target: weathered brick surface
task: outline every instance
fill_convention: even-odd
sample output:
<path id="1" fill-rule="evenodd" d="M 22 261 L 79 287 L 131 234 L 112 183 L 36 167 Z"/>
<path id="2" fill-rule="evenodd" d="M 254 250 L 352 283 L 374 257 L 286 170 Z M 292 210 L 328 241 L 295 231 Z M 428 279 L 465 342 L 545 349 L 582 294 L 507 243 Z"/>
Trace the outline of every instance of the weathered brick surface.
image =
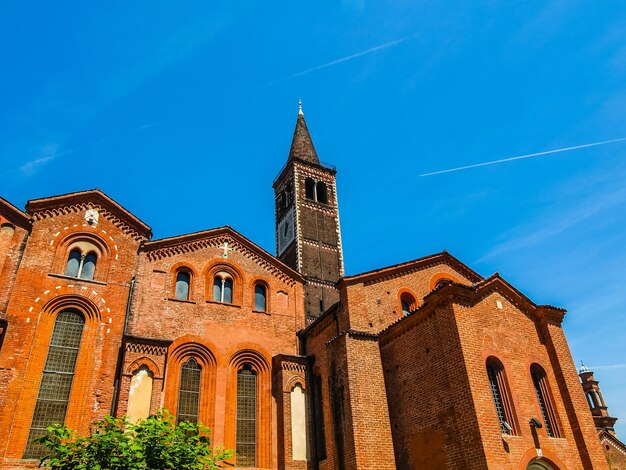
<path id="1" fill-rule="evenodd" d="M 100 200 L 94 201 L 86 194 L 82 206 L 66 206 L 60 201 L 58 210 L 34 213 L 34 221 L 9 298 L 6 315 L 8 327 L 0 355 L 0 369 L 7 371 L 6 391 L 0 412 L 0 454 L 7 459 L 21 459 L 26 442 L 56 314 L 66 308 L 79 309 L 86 319 L 66 420 L 68 425 L 84 432 L 93 419 L 108 414 L 111 410 L 118 353 L 122 336 L 129 284 L 135 268 L 137 249 L 141 240 L 136 233 L 122 227 L 119 218 L 107 212 Z M 102 248 L 102 254 L 98 261 L 93 282 L 63 276 L 70 244 L 83 240 L 91 241 Z M 93 206 L 102 210 L 98 225 L 90 225 L 85 221 L 84 214 L 87 207 Z"/>

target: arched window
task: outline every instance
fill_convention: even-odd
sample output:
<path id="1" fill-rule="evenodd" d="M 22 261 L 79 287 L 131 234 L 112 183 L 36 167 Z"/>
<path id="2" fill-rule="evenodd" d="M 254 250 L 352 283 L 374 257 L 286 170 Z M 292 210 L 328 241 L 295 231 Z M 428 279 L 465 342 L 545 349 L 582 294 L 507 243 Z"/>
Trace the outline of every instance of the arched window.
<path id="1" fill-rule="evenodd" d="M 236 420 L 236 453 L 237 451 L 236 464 L 239 467 L 256 467 L 256 420 L 257 412 L 256 408 L 257 398 L 257 375 L 250 365 L 246 364 L 237 372 L 237 397 Z"/>
<path id="2" fill-rule="evenodd" d="M 327 192 L 327 188 L 326 184 L 322 182 L 318 182 L 316 185 L 316 200 L 321 203 L 327 204 L 328 200 Z"/>
<path id="3" fill-rule="evenodd" d="M 314 180 L 310 178 L 306 178 L 305 183 L 305 195 L 306 199 L 313 200 L 315 200 L 315 184 Z"/>
<path id="4" fill-rule="evenodd" d="M 401 294 L 400 300 L 402 312 L 403 316 L 407 316 L 410 313 L 415 310 L 417 306 L 415 298 L 408 292 L 405 292 Z"/>
<path id="5" fill-rule="evenodd" d="M 79 248 L 74 248 L 70 253 L 66 264 L 65 275 L 73 277 L 76 277 L 87 280 L 92 280 L 94 277 L 97 259 L 97 254 L 94 252 L 89 252 L 88 254 L 84 255 Z"/>
<path id="6" fill-rule="evenodd" d="M 85 256 L 82 268 L 79 277 L 83 279 L 92 280 L 94 276 L 97 258 L 97 255 L 92 252 Z"/>
<path id="7" fill-rule="evenodd" d="M 81 262 L 82 254 L 79 249 L 73 249 L 70 253 L 67 262 L 66 266 L 65 275 L 74 277 L 78 277 Z"/>
<path id="8" fill-rule="evenodd" d="M 175 298 L 179 300 L 189 300 L 190 282 L 190 276 L 189 272 L 183 270 L 179 270 L 176 275 Z"/>
<path id="9" fill-rule="evenodd" d="M 218 272 L 214 279 L 213 299 L 215 302 L 228 303 L 232 303 L 233 293 L 233 280 L 229 273 L 223 272 Z"/>
<path id="10" fill-rule="evenodd" d="M 267 293 L 267 289 L 264 284 L 256 283 L 254 289 L 255 289 L 254 296 L 254 311 L 265 312 L 267 308 L 267 298 L 266 300 Z"/>
<path id="11" fill-rule="evenodd" d="M 547 380 L 546 374 L 543 368 L 537 364 L 533 364 L 531 367 L 531 375 L 540 410 L 545 426 L 546 431 L 549 437 L 560 437 L 556 413 L 552 404 L 551 395 Z"/>
<path id="12" fill-rule="evenodd" d="M 47 427 L 55 423 L 64 424 L 78 355 L 84 326 L 84 317 L 75 310 L 66 310 L 59 313 L 55 321 L 54 327 L 50 341 L 46 360 L 40 385 L 25 451 L 24 458 L 40 458 L 45 452 L 45 448 L 33 440 L 47 433 Z"/>
<path id="13" fill-rule="evenodd" d="M 195 358 L 190 358 L 181 368 L 177 413 L 177 423 L 184 421 L 188 421 L 194 423 L 198 423 L 200 396 L 201 375 L 202 369 Z"/>
<path id="14" fill-rule="evenodd" d="M 502 364 L 494 358 L 489 358 L 486 363 L 486 368 L 492 394 L 500 427 L 503 434 L 507 434 L 516 435 L 516 422 L 514 415 L 507 383 Z"/>

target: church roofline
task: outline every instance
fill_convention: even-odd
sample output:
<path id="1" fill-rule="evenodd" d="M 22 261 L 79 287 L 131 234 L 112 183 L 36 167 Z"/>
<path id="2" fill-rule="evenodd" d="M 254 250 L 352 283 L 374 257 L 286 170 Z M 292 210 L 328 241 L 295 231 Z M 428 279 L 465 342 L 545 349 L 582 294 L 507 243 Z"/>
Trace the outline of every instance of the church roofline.
<path id="1" fill-rule="evenodd" d="M 482 300 L 489 291 L 499 293 L 522 311 L 532 315 L 537 319 L 546 316 L 551 316 L 560 322 L 566 313 L 565 309 L 549 305 L 540 305 L 536 304 L 520 291 L 501 277 L 499 273 L 494 274 L 470 286 L 454 282 L 445 283 L 435 288 L 423 298 L 424 302 L 414 311 L 392 323 L 380 332 L 381 342 L 388 342 L 409 328 L 415 323 L 419 323 L 427 318 L 437 310 L 443 306 L 463 300 L 473 305 Z"/>
<path id="2" fill-rule="evenodd" d="M 32 223 L 32 219 L 30 215 L 22 211 L 18 208 L 5 199 L 0 196 L 0 213 L 8 220 L 15 223 L 21 227 L 29 230 Z"/>
<path id="3" fill-rule="evenodd" d="M 205 239 L 218 237 L 224 235 L 230 236 L 250 249 L 254 253 L 277 267 L 291 278 L 305 284 L 305 280 L 302 275 L 256 244 L 246 237 L 227 225 L 220 227 L 154 240 L 146 242 L 141 246 L 140 251 L 147 252 L 189 244 Z"/>
<path id="4" fill-rule="evenodd" d="M 401 263 L 369 271 L 354 275 L 344 277 L 337 282 L 336 286 L 345 285 L 351 285 L 356 283 L 369 281 L 389 276 L 401 274 L 430 263 L 442 261 L 448 263 L 452 266 L 457 268 L 473 282 L 478 282 L 484 279 L 482 276 L 470 268 L 448 252 L 444 250 L 442 252 Z"/>
<path id="5" fill-rule="evenodd" d="M 604 443 L 604 441 L 608 441 L 615 447 L 619 449 L 622 453 L 626 454 L 626 445 L 612 433 L 605 429 L 602 429 L 597 433 L 601 443 Z"/>
<path id="6" fill-rule="evenodd" d="M 130 227 L 145 238 L 150 239 L 152 235 L 151 227 L 142 221 L 125 208 L 103 192 L 97 188 L 89 190 L 75 192 L 43 198 L 33 199 L 28 201 L 26 207 L 26 212 L 32 215 L 37 212 L 85 202 L 88 197 L 92 202 L 99 203 L 108 209 L 117 217 L 125 222 Z"/>

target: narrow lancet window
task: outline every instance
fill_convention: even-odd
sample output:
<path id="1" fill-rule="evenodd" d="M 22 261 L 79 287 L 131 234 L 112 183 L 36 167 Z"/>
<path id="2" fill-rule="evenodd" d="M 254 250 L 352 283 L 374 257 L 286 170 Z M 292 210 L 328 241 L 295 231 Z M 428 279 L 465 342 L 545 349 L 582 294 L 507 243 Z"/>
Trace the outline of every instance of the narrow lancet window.
<path id="1" fill-rule="evenodd" d="M 75 249 L 70 252 L 66 266 L 65 272 L 65 276 L 78 277 L 81 261 L 82 255 L 80 249 Z"/>
<path id="2" fill-rule="evenodd" d="M 178 402 L 177 419 L 177 423 L 184 421 L 188 421 L 194 423 L 198 423 L 200 398 L 201 372 L 201 367 L 194 358 L 190 358 L 181 368 Z"/>
<path id="3" fill-rule="evenodd" d="M 540 410 L 548 436 L 551 437 L 560 437 L 560 433 L 557 421 L 556 413 L 552 404 L 550 390 L 548 386 L 546 374 L 544 370 L 539 365 L 535 364 L 531 368 L 531 375 Z"/>
<path id="4" fill-rule="evenodd" d="M 185 271 L 178 271 L 176 277 L 175 298 L 179 300 L 189 300 L 190 280 L 190 274 Z"/>
<path id="5" fill-rule="evenodd" d="M 35 443 L 35 439 L 47 433 L 47 427 L 55 423 L 64 424 L 82 336 L 84 325 L 84 317 L 73 309 L 60 312 L 55 321 L 40 385 L 25 451 L 24 458 L 40 458 L 47 450 L 39 444 Z"/>
<path id="6" fill-rule="evenodd" d="M 236 464 L 239 467 L 252 467 L 256 466 L 256 428 L 257 412 L 256 408 L 257 396 L 257 376 L 255 371 L 249 365 L 245 365 L 237 374 L 237 398 L 236 421 L 236 453 L 237 451 Z"/>
<path id="7" fill-rule="evenodd" d="M 517 427 L 509 394 L 508 385 L 504 373 L 504 369 L 501 363 L 492 357 L 486 364 L 487 373 L 493 398 L 497 416 L 502 434 L 508 434 L 515 435 Z"/>
<path id="8" fill-rule="evenodd" d="M 267 290 L 265 286 L 261 284 L 255 284 L 255 297 L 254 310 L 260 312 L 265 312 L 267 307 L 266 298 Z"/>
<path id="9" fill-rule="evenodd" d="M 92 252 L 87 254 L 85 258 L 82 266 L 82 270 L 80 272 L 80 278 L 88 280 L 92 280 L 94 277 L 97 259 L 97 255 Z"/>

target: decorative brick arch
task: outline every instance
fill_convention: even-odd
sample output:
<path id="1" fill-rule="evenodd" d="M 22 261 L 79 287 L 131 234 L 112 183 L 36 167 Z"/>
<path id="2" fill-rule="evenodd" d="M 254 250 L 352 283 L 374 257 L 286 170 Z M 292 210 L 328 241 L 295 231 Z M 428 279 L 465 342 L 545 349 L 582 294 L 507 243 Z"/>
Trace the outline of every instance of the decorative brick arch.
<path id="1" fill-rule="evenodd" d="M 181 271 L 189 274 L 189 287 L 188 300 L 193 300 L 197 293 L 202 293 L 202 276 L 198 276 L 197 271 L 191 265 L 191 263 L 183 262 L 177 262 L 170 267 L 167 283 L 169 295 L 173 298 L 175 297 L 176 289 L 177 274 Z"/>
<path id="2" fill-rule="evenodd" d="M 56 243 L 56 250 L 52 268 L 52 272 L 63 275 L 65 271 L 65 267 L 70 253 L 74 248 L 80 247 L 81 243 L 88 243 L 96 248 L 97 259 L 96 268 L 93 279 L 106 282 L 108 275 L 111 258 L 117 259 L 118 255 L 118 249 L 112 238 L 110 243 L 99 234 L 94 232 L 81 231 L 71 231 L 67 235 L 51 240 L 51 244 Z"/>
<path id="3" fill-rule="evenodd" d="M 219 261 L 214 261 L 204 269 L 205 289 L 205 298 L 209 301 L 213 301 L 213 288 L 214 278 L 217 273 L 221 271 L 227 272 L 233 279 L 232 305 L 243 305 L 244 278 L 242 274 L 243 270 L 235 263 L 230 260 L 217 260 Z"/>
<path id="4" fill-rule="evenodd" d="M 38 297 L 34 305 L 42 305 L 36 323 L 32 326 L 35 330 L 31 350 L 31 356 L 23 376 L 23 383 L 30 385 L 22 388 L 16 407 L 27 418 L 19 421 L 13 426 L 12 439 L 9 444 L 10 451 L 21 455 L 25 448 L 48 353 L 50 341 L 57 317 L 62 311 L 71 310 L 78 312 L 85 320 L 67 410 L 65 422 L 66 426 L 84 433 L 89 425 L 88 415 L 84 411 L 84 406 L 90 394 L 95 358 L 97 354 L 96 342 L 103 334 L 104 326 L 101 321 L 101 310 L 91 298 L 77 294 L 52 295 L 47 291 L 47 299 Z M 30 317 L 26 320 L 30 323 Z"/>
<path id="5" fill-rule="evenodd" d="M 257 373 L 257 446 L 256 450 L 257 468 L 272 468 L 272 455 L 271 451 L 272 441 L 272 416 L 271 363 L 268 359 L 268 355 L 257 345 L 250 343 L 242 343 L 236 348 L 236 352 L 230 357 L 227 373 L 227 386 L 226 401 L 225 444 L 226 448 L 236 449 L 236 416 L 237 394 L 237 373 L 244 365 L 248 365 Z"/>
<path id="6" fill-rule="evenodd" d="M 421 302 L 419 301 L 417 296 L 414 292 L 407 288 L 403 288 L 398 291 L 397 300 L 397 311 L 399 312 L 400 318 L 403 314 L 402 305 L 402 301 L 412 299 L 409 303 L 409 311 L 412 312 L 416 310 L 419 306 Z"/>
<path id="7" fill-rule="evenodd" d="M 250 307 L 254 312 L 255 308 L 255 295 L 256 297 L 255 289 L 257 284 L 264 286 L 266 290 L 266 307 L 264 313 L 271 313 L 272 303 L 273 290 L 271 287 L 271 282 L 268 278 L 260 276 L 256 276 L 251 278 L 248 284 L 248 288 L 250 293 Z"/>
<path id="8" fill-rule="evenodd" d="M 217 361 L 212 351 L 216 348 L 211 344 L 207 343 L 204 339 L 194 336 L 188 335 L 178 339 L 170 346 L 168 354 L 168 365 L 165 374 L 165 385 L 164 408 L 168 409 L 173 415 L 177 413 L 181 368 L 188 359 L 194 358 L 202 368 L 199 416 L 199 421 L 210 428 L 214 428 L 215 410 L 215 397 Z"/>
<path id="9" fill-rule="evenodd" d="M 431 291 L 436 288 L 436 287 L 439 282 L 447 280 L 459 283 L 465 283 L 456 276 L 449 273 L 445 273 L 441 272 L 443 273 L 438 273 L 432 276 L 429 285 L 429 290 Z"/>
<path id="10" fill-rule="evenodd" d="M 564 464 L 551 450 L 546 448 L 541 448 L 542 456 L 538 457 L 537 453 L 537 449 L 533 447 L 527 450 L 523 455 L 518 466 L 518 470 L 526 470 L 529 464 L 534 460 L 539 459 L 544 461 L 554 467 L 555 470 L 566 470 L 567 468 Z"/>
<path id="11" fill-rule="evenodd" d="M 144 356 L 134 361 L 128 365 L 125 369 L 125 374 L 132 375 L 143 366 L 146 366 L 153 374 L 155 378 L 162 378 L 162 373 L 160 369 L 156 363 L 151 359 Z"/>

